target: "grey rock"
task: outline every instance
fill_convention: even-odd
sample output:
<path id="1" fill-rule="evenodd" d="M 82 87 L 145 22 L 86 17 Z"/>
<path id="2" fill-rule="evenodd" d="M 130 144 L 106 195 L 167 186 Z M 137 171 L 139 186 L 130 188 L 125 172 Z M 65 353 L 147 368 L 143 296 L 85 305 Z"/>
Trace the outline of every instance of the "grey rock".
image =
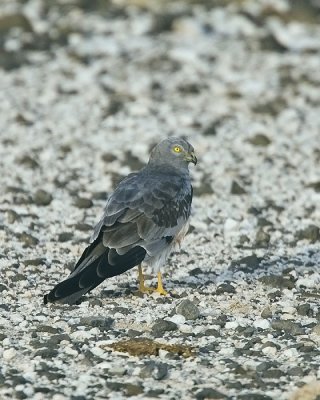
<path id="1" fill-rule="evenodd" d="M 161 380 L 165 378 L 167 376 L 168 372 L 168 365 L 164 363 L 160 362 L 148 361 L 141 370 L 139 374 L 140 377 L 144 379 L 147 378 L 153 378 L 156 380 Z"/>
<path id="2" fill-rule="evenodd" d="M 49 345 L 54 346 L 58 345 L 61 341 L 66 341 L 71 342 L 71 339 L 69 335 L 67 334 L 55 334 L 51 336 L 50 337 L 47 342 Z"/>
<path id="3" fill-rule="evenodd" d="M 37 332 L 44 332 L 52 334 L 55 334 L 60 333 L 60 329 L 54 327 L 49 325 L 39 325 L 37 328 Z"/>
<path id="4" fill-rule="evenodd" d="M 117 158 L 114 154 L 110 153 L 103 153 L 101 156 L 101 158 L 104 162 L 109 163 L 110 163 L 116 160 Z"/>
<path id="5" fill-rule="evenodd" d="M 21 165 L 22 165 L 27 168 L 34 169 L 39 168 L 39 164 L 37 160 L 29 155 L 24 155 L 17 159 L 17 163 Z"/>
<path id="6" fill-rule="evenodd" d="M 177 325 L 174 323 L 170 321 L 160 319 L 155 322 L 155 323 L 152 327 L 152 333 L 156 336 L 160 336 L 169 331 L 174 331 L 178 329 Z"/>
<path id="7" fill-rule="evenodd" d="M 271 327 L 276 330 L 278 331 L 282 331 L 286 333 L 288 333 L 292 335 L 302 335 L 305 333 L 304 330 L 299 323 L 294 322 L 289 320 L 277 320 L 271 322 Z"/>
<path id="8" fill-rule="evenodd" d="M 84 223 L 78 223 L 74 225 L 75 229 L 77 229 L 77 230 L 85 232 L 90 231 L 93 229 L 92 225 L 91 225 Z"/>
<path id="9" fill-rule="evenodd" d="M 195 397 L 197 400 L 214 399 L 227 399 L 227 396 L 219 391 L 213 388 L 208 387 L 206 388 L 201 389 L 195 393 Z"/>
<path id="10" fill-rule="evenodd" d="M 290 279 L 284 277 L 280 275 L 267 275 L 260 278 L 259 277 L 259 281 L 265 285 L 275 288 L 283 288 L 292 289 L 295 287 L 295 283 Z"/>
<path id="11" fill-rule="evenodd" d="M 245 393 L 247 394 L 242 394 L 237 397 L 237 400 L 275 400 L 270 397 L 270 396 L 262 394 L 256 393 Z"/>
<path id="12" fill-rule="evenodd" d="M 70 241 L 73 237 L 74 236 L 73 232 L 62 232 L 58 234 L 58 241 L 61 242 L 65 242 Z"/>
<path id="13" fill-rule="evenodd" d="M 51 194 L 44 190 L 40 189 L 38 189 L 34 194 L 33 196 L 33 200 L 36 205 L 41 206 L 46 206 L 50 204 L 52 202 L 53 198 Z"/>
<path id="14" fill-rule="evenodd" d="M 35 357 L 39 356 L 44 359 L 52 359 L 58 356 L 58 352 L 56 349 L 50 348 L 41 348 L 35 352 L 34 355 Z"/>
<path id="15" fill-rule="evenodd" d="M 266 135 L 262 134 L 256 134 L 256 135 L 252 137 L 248 140 L 251 144 L 255 146 L 259 146 L 264 147 L 270 145 L 271 141 Z"/>
<path id="16" fill-rule="evenodd" d="M 221 336 L 219 332 L 220 331 L 215 330 L 217 329 L 210 328 L 208 329 L 204 332 L 204 336 L 208 336 L 219 337 Z"/>
<path id="17" fill-rule="evenodd" d="M 93 203 L 91 199 L 84 198 L 80 197 L 76 197 L 75 202 L 74 200 L 74 205 L 79 208 L 84 209 L 91 208 L 93 205 Z"/>
<path id="18" fill-rule="evenodd" d="M 242 195 L 247 193 L 245 189 L 236 181 L 232 181 L 230 192 L 231 194 L 238 195 Z"/>
<path id="19" fill-rule="evenodd" d="M 270 307 L 266 307 L 266 309 L 265 307 L 261 313 L 261 317 L 265 319 L 271 318 L 273 315 L 272 311 Z"/>
<path id="20" fill-rule="evenodd" d="M 197 319 L 200 315 L 200 312 L 197 306 L 191 301 L 187 299 L 182 301 L 181 302 L 181 303 L 176 306 L 175 310 L 176 314 L 180 314 L 184 316 L 187 320 L 193 320 Z"/>
<path id="21" fill-rule="evenodd" d="M 320 181 L 316 181 L 318 182 L 314 182 L 307 185 L 307 187 L 313 188 L 315 191 L 315 192 L 319 193 L 320 191 Z"/>
<path id="22" fill-rule="evenodd" d="M 295 367 L 293 367 L 288 370 L 287 373 L 290 376 L 296 376 L 300 377 L 304 376 L 304 372 L 302 368 L 297 366 Z"/>
<path id="23" fill-rule="evenodd" d="M 21 216 L 16 212 L 12 210 L 9 210 L 6 212 L 8 223 L 11 224 L 13 223 L 21 220 Z"/>
<path id="24" fill-rule="evenodd" d="M 281 347 L 279 345 L 273 342 L 269 341 L 268 341 L 264 343 L 263 344 L 261 348 L 263 349 L 269 347 L 273 347 L 277 349 L 278 351 Z"/>
<path id="25" fill-rule="evenodd" d="M 271 237 L 269 234 L 262 229 L 261 230 L 260 228 L 256 234 L 254 245 L 255 248 L 266 248 L 270 245 L 269 244 Z"/>
<path id="26" fill-rule="evenodd" d="M 236 292 L 235 287 L 228 283 L 222 283 L 217 287 L 216 292 L 217 295 L 225 293 L 229 293 L 231 294 Z"/>
<path id="27" fill-rule="evenodd" d="M 256 254 L 252 254 L 252 255 L 244 257 L 238 260 L 233 260 L 231 263 L 230 268 L 240 270 L 246 272 L 252 272 L 259 267 L 262 260 L 263 259 L 259 257 L 258 258 Z"/>
<path id="28" fill-rule="evenodd" d="M 302 240 L 304 239 L 308 240 L 312 243 L 314 243 L 320 239 L 320 230 L 318 226 L 314 225 L 310 225 L 304 229 L 297 232 L 296 237 L 298 240 Z"/>
<path id="29" fill-rule="evenodd" d="M 96 327 L 101 328 L 104 330 L 109 330 L 112 326 L 115 320 L 109 317 L 89 316 L 85 316 L 87 317 L 81 317 L 79 323 L 79 325 L 83 325 L 92 327 Z"/>
<path id="30" fill-rule="evenodd" d="M 128 337 L 132 338 L 136 337 L 141 336 L 142 332 L 132 329 L 129 329 L 127 333 Z"/>
<path id="31" fill-rule="evenodd" d="M 271 368 L 273 368 L 277 367 L 277 364 L 275 362 L 269 361 L 264 361 L 257 365 L 256 370 L 259 373 L 263 372 Z"/>
<path id="32" fill-rule="evenodd" d="M 297 306 L 297 311 L 299 315 L 304 316 L 312 316 L 312 312 L 311 305 L 309 303 L 305 303 Z"/>
<path id="33" fill-rule="evenodd" d="M 47 262 L 46 258 L 40 257 L 39 258 L 31 259 L 24 260 L 23 263 L 27 266 L 29 265 L 36 266 L 44 264 L 48 263 Z"/>
<path id="34" fill-rule="evenodd" d="M 23 243 L 25 247 L 31 247 L 36 246 L 39 242 L 39 240 L 30 234 L 26 233 L 22 233 L 17 235 L 19 240 Z"/>

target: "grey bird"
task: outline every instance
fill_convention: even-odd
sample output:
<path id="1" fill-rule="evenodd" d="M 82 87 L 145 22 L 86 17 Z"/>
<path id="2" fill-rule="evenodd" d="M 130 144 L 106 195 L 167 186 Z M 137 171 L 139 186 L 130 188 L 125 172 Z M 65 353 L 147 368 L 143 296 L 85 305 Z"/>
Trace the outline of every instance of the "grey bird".
<path id="1" fill-rule="evenodd" d="M 188 220 L 190 215 L 193 192 L 188 167 L 190 162 L 197 164 L 197 159 L 192 146 L 183 138 L 171 137 L 162 141 L 152 149 L 148 164 L 139 171 L 130 174 L 121 181 L 107 200 L 103 216 L 95 228 L 91 239 L 91 243 L 85 250 L 69 276 L 63 281 L 57 284 L 49 293 L 44 296 L 44 303 L 53 302 L 72 304 L 78 301 L 81 296 L 92 290 L 106 279 L 120 274 L 136 266 L 139 266 L 139 290 L 144 293 L 155 291 L 165 295 L 160 270 L 165 263 L 175 244 L 180 243 L 188 229 Z M 156 289 L 145 287 L 141 263 L 143 262 L 152 267 L 158 278 L 158 285 Z"/>

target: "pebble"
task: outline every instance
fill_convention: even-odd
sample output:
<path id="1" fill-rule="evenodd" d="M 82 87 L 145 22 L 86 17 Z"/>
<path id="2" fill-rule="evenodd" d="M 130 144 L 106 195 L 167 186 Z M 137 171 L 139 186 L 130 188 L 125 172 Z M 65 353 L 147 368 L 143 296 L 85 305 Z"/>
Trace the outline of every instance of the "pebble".
<path id="1" fill-rule="evenodd" d="M 156 336 L 162 336 L 164 333 L 177 330 L 178 328 L 177 324 L 176 324 L 173 322 L 166 320 L 164 320 L 158 319 L 152 327 L 152 333 Z"/>
<path id="2" fill-rule="evenodd" d="M 14 348 L 10 348 L 3 351 L 3 359 L 8 361 L 12 359 L 16 356 L 17 353 L 15 349 Z"/>
<path id="3" fill-rule="evenodd" d="M 187 299 L 185 300 L 184 300 L 176 306 L 175 311 L 176 313 L 181 315 L 187 320 L 195 320 L 200 317 L 200 312 L 197 306 L 191 301 Z"/>
<path id="4" fill-rule="evenodd" d="M 44 190 L 40 189 L 39 189 L 34 193 L 33 198 L 33 200 L 36 205 L 41 206 L 47 206 L 52 202 L 53 198 L 51 194 Z"/>
<path id="5" fill-rule="evenodd" d="M 269 321 L 265 319 L 258 319 L 253 322 L 253 326 L 256 328 L 267 329 L 269 329 L 271 325 Z"/>

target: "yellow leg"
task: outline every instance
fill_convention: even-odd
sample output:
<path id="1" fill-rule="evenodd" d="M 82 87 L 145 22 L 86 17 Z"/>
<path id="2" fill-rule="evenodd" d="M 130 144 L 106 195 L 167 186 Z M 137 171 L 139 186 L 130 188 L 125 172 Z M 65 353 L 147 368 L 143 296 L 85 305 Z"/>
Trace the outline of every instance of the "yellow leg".
<path id="1" fill-rule="evenodd" d="M 139 286 L 139 291 L 142 293 L 150 293 L 154 291 L 154 289 L 149 287 L 146 287 L 144 282 L 144 278 L 143 271 L 141 265 L 139 265 L 138 268 Z"/>
<path id="2" fill-rule="evenodd" d="M 149 287 L 145 286 L 144 279 L 143 271 L 141 265 L 138 266 L 139 287 L 139 291 L 142 293 L 147 293 L 149 294 L 153 292 L 157 292 L 161 295 L 166 295 L 168 294 L 163 287 L 162 280 L 162 276 L 160 272 L 159 271 L 157 276 L 158 278 L 158 284 L 156 289 L 154 288 Z"/>
<path id="3" fill-rule="evenodd" d="M 167 295 L 168 293 L 163 287 L 162 281 L 162 277 L 161 272 L 158 272 L 157 276 L 158 278 L 158 282 L 157 289 L 155 289 L 155 291 L 162 295 Z"/>

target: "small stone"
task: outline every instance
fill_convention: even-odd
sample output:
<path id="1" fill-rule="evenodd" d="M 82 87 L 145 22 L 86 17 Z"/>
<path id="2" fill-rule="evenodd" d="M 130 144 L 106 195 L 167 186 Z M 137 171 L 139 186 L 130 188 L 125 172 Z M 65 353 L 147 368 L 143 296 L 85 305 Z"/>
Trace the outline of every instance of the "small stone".
<path id="1" fill-rule="evenodd" d="M 176 306 L 175 311 L 178 314 L 180 314 L 186 318 L 186 320 L 193 320 L 197 319 L 200 315 L 200 312 L 197 306 L 191 301 L 187 299 L 186 299 Z"/>
<path id="2" fill-rule="evenodd" d="M 71 232 L 63 232 L 59 233 L 58 237 L 58 241 L 61 242 L 65 242 L 70 241 L 73 237 L 73 233 Z"/>
<path id="3" fill-rule="evenodd" d="M 281 288 L 292 289 L 295 287 L 295 283 L 291 280 L 282 276 L 278 275 L 268 275 L 266 276 L 262 276 L 262 277 L 258 279 L 262 284 L 275 288 Z"/>
<path id="4" fill-rule="evenodd" d="M 86 231 L 91 231 L 93 227 L 91 227 L 93 226 L 85 223 L 78 223 L 74 225 L 75 229 L 80 230 L 78 231 L 88 232 Z"/>
<path id="5" fill-rule="evenodd" d="M 104 330 L 109 330 L 112 326 L 114 322 L 114 319 L 107 317 L 91 316 L 87 316 L 85 317 L 81 317 L 79 323 L 80 326 L 83 325 L 85 326 L 96 327 L 100 329 L 102 328 Z"/>
<path id="6" fill-rule="evenodd" d="M 24 246 L 29 247 L 36 246 L 39 242 L 39 240 L 33 236 L 27 233 L 20 233 L 22 234 L 18 234 L 18 239 L 24 243 Z"/>
<path id="7" fill-rule="evenodd" d="M 294 322 L 289 320 L 276 320 L 271 323 L 271 327 L 276 330 L 278 331 L 282 331 L 293 335 L 302 335 L 304 334 L 304 330 L 299 323 Z"/>
<path id="8" fill-rule="evenodd" d="M 222 283 L 217 287 L 216 292 L 217 295 L 225 293 L 230 293 L 232 294 L 236 292 L 235 287 L 228 283 Z"/>
<path id="9" fill-rule="evenodd" d="M 162 335 L 166 332 L 170 331 L 174 331 L 178 329 L 178 326 L 174 323 L 170 321 L 164 320 L 159 319 L 152 327 L 152 333 L 157 336 L 161 336 Z"/>
<path id="10" fill-rule="evenodd" d="M 33 200 L 36 205 L 41 206 L 46 206 L 50 204 L 52 202 L 53 198 L 51 194 L 41 189 L 39 189 L 34 193 L 33 198 Z"/>
<path id="11" fill-rule="evenodd" d="M 117 158 L 114 154 L 110 153 L 103 153 L 101 157 L 104 162 L 109 163 L 115 161 Z"/>
<path id="12" fill-rule="evenodd" d="M 307 185 L 307 187 L 313 188 L 316 191 L 314 192 L 320 193 L 320 181 L 316 181 L 318 182 L 314 182 Z"/>
<path id="13" fill-rule="evenodd" d="M 41 358 L 48 359 L 55 359 L 58 355 L 58 351 L 52 348 L 41 348 L 34 353 L 34 357 L 40 356 Z"/>
<path id="14" fill-rule="evenodd" d="M 266 135 L 262 134 L 256 134 L 256 135 L 252 137 L 248 140 L 251 144 L 255 146 L 259 146 L 263 147 L 268 146 L 271 142 L 271 141 Z"/>
<path id="15" fill-rule="evenodd" d="M 266 309 L 265 307 L 261 313 L 261 317 L 265 319 L 271 318 L 273 315 L 272 311 L 270 307 L 266 307 Z"/>
<path id="16" fill-rule="evenodd" d="M 262 376 L 263 378 L 268 379 L 278 379 L 285 375 L 284 372 L 279 369 L 269 369 L 263 373 Z"/>
<path id="17" fill-rule="evenodd" d="M 3 359 L 9 361 L 7 360 L 12 360 L 16 355 L 17 352 L 16 351 L 14 348 L 9 348 L 11 349 L 7 349 L 3 351 L 3 356 L 2 354 Z"/>
<path id="18" fill-rule="evenodd" d="M 302 368 L 300 367 L 293 367 L 291 368 L 287 371 L 287 374 L 290 376 L 297 376 L 301 377 L 304 376 L 304 372 Z"/>
<path id="19" fill-rule="evenodd" d="M 214 399 L 227 399 L 227 396 L 213 388 L 207 387 L 209 388 L 204 388 L 195 393 L 195 397 L 197 400 Z"/>
<path id="20" fill-rule="evenodd" d="M 204 333 L 204 336 L 208 336 L 219 337 L 221 336 L 219 332 L 216 329 L 211 328 L 207 329 Z"/>
<path id="21" fill-rule="evenodd" d="M 230 193 L 235 195 L 239 195 L 246 194 L 246 190 L 245 189 L 241 187 L 239 183 L 235 181 L 232 181 Z"/>
<path id="22" fill-rule="evenodd" d="M 11 224 L 17 221 L 21 220 L 21 219 L 20 215 L 16 212 L 12 210 L 8 210 L 6 213 L 7 217 L 7 220 L 9 224 Z"/>
<path id="23" fill-rule="evenodd" d="M 262 349 L 269 347 L 272 347 L 277 349 L 278 351 L 280 348 L 281 347 L 277 344 L 273 342 L 269 341 L 268 341 L 264 343 L 263 342 Z"/>
<path id="24" fill-rule="evenodd" d="M 314 243 L 319 240 L 320 240 L 320 230 L 318 226 L 314 225 L 310 225 L 304 229 L 297 232 L 296 237 L 298 240 L 302 240 L 304 239 L 308 240 L 312 243 Z"/>
<path id="25" fill-rule="evenodd" d="M 23 263 L 27 266 L 29 265 L 34 266 L 45 265 L 47 261 L 46 258 L 40 257 L 39 258 L 31 259 L 24 260 Z"/>
<path id="26" fill-rule="evenodd" d="M 308 303 L 304 303 L 306 304 L 301 304 L 297 306 L 297 311 L 299 315 L 304 316 L 312 316 L 312 314 L 311 305 Z"/>
<path id="27" fill-rule="evenodd" d="M 143 393 L 143 387 L 139 385 L 135 384 L 127 383 L 122 387 L 125 389 L 126 394 L 128 397 L 135 396 L 139 395 L 139 394 Z"/>
<path id="28" fill-rule="evenodd" d="M 262 229 L 259 229 L 256 235 L 254 245 L 255 248 L 267 248 L 269 244 L 271 236 Z"/>
<path id="29" fill-rule="evenodd" d="M 28 155 L 25 155 L 23 156 L 16 161 L 21 165 L 22 165 L 27 168 L 34 169 L 39 168 L 39 164 L 36 159 Z M 21 120 L 20 116 L 17 117 L 19 118 L 21 122 Z"/>
<path id="30" fill-rule="evenodd" d="M 246 272 L 252 272 L 256 269 L 259 268 L 262 258 L 258 258 L 256 254 L 252 254 L 252 255 L 244 257 L 238 260 L 233 260 L 231 263 L 231 268 Z"/>
<path id="31" fill-rule="evenodd" d="M 256 393 L 248 393 L 244 394 L 237 396 L 237 400 L 275 400 L 270 397 L 270 396 L 262 394 Z"/>
<path id="32" fill-rule="evenodd" d="M 139 376 L 142 378 L 149 378 L 151 377 L 157 380 L 161 380 L 165 378 L 167 376 L 168 372 L 168 365 L 164 363 L 160 362 L 148 361 L 145 365 L 140 372 Z"/>
<path id="33" fill-rule="evenodd" d="M 134 338 L 140 336 L 141 336 L 142 332 L 132 329 L 129 329 L 127 333 L 127 336 L 130 338 Z"/>
<path id="34" fill-rule="evenodd" d="M 80 197 L 76 197 L 76 198 L 74 203 L 76 207 L 83 209 L 91 208 L 93 205 L 93 203 L 91 199 L 84 198 Z"/>
<path id="35" fill-rule="evenodd" d="M 316 335 L 319 336 L 320 336 L 320 324 L 316 324 L 318 325 L 315 325 L 312 329 L 311 333 Z"/>

